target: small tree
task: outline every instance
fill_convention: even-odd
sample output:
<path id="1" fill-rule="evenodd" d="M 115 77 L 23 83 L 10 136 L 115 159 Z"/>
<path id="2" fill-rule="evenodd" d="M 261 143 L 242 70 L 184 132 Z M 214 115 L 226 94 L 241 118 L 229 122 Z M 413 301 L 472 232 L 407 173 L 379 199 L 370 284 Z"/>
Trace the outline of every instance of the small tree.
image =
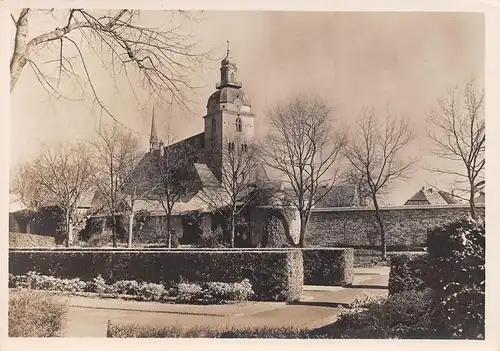
<path id="1" fill-rule="evenodd" d="M 288 201 L 297 209 L 300 219 L 299 243 L 290 243 L 296 246 L 303 247 L 306 230 L 313 206 L 329 193 L 338 179 L 338 171 L 332 167 L 340 158 L 342 148 L 346 141 L 345 136 L 333 133 L 331 127 L 331 109 L 322 99 L 303 96 L 299 96 L 284 104 L 279 104 L 267 113 L 272 128 L 261 149 L 262 159 L 268 166 L 277 170 L 285 176 L 287 184 L 292 190 L 282 192 Z"/>
<path id="2" fill-rule="evenodd" d="M 171 247 L 172 237 L 172 229 L 171 222 L 174 206 L 191 191 L 193 191 L 194 180 L 191 172 L 194 159 L 194 153 L 190 145 L 181 142 L 166 147 L 155 155 L 153 155 L 150 164 L 154 178 L 152 193 L 153 198 L 161 205 L 165 212 L 166 216 L 166 228 L 168 247 Z"/>
<path id="3" fill-rule="evenodd" d="M 230 244 L 234 249 L 235 243 L 235 237 L 236 219 L 251 202 L 258 192 L 260 186 L 260 182 L 257 176 L 257 164 L 256 149 L 254 145 L 240 144 L 229 141 L 222 144 L 222 159 L 220 173 L 220 179 L 214 177 L 210 177 L 202 180 L 204 185 L 200 191 L 200 199 L 217 211 L 227 219 L 230 235 Z"/>
<path id="4" fill-rule="evenodd" d="M 357 127 L 351 134 L 351 138 L 345 149 L 345 156 L 354 169 L 355 178 L 364 180 L 367 186 L 365 189 L 369 194 L 375 208 L 375 216 L 380 230 L 382 258 L 387 260 L 386 235 L 383 221 L 380 211 L 380 197 L 388 188 L 393 180 L 405 178 L 415 161 L 404 154 L 405 147 L 415 138 L 406 120 L 393 118 L 388 110 L 385 119 L 381 121 L 377 120 L 373 109 L 365 109 L 357 122 Z"/>
<path id="5" fill-rule="evenodd" d="M 97 138 L 91 142 L 96 155 L 96 170 L 94 178 L 102 208 L 112 219 L 112 234 L 113 246 L 116 247 L 116 216 L 126 208 L 129 197 L 130 181 L 141 157 L 138 138 L 134 136 L 131 132 L 120 127 L 116 122 L 111 125 L 105 126 L 97 132 Z"/>
<path id="6" fill-rule="evenodd" d="M 36 181 L 33 175 L 35 171 L 33 168 L 33 162 L 27 162 L 20 165 L 13 170 L 10 181 L 10 192 L 16 195 L 21 204 L 27 209 L 33 211 L 37 211 L 43 204 L 44 199 L 46 198 L 42 192 L 43 190 Z"/>
<path id="7" fill-rule="evenodd" d="M 439 98 L 438 103 L 438 108 L 430 112 L 430 126 L 427 133 L 436 147 L 433 151 L 438 157 L 453 161 L 461 165 L 462 170 L 440 167 L 431 169 L 432 171 L 453 176 L 457 178 L 455 190 L 469 193 L 467 199 L 469 203 L 471 217 L 476 218 L 476 209 L 475 198 L 478 192 L 484 184 L 485 153 L 485 131 L 484 106 L 484 91 L 477 86 L 473 80 L 465 86 L 461 95 L 457 88 L 450 90 L 447 98 Z"/>
<path id="8" fill-rule="evenodd" d="M 31 179 L 28 183 L 30 189 L 39 189 L 36 194 L 44 194 L 43 198 L 36 204 L 46 206 L 57 206 L 62 212 L 64 216 L 64 223 L 66 235 L 65 246 L 70 246 L 73 242 L 73 230 L 77 217 L 77 209 L 83 194 L 92 189 L 92 177 L 94 170 L 92 156 L 88 149 L 82 144 L 67 146 L 58 144 L 52 147 L 44 146 L 40 154 L 28 165 L 24 169 L 29 171 L 29 176 Z"/>

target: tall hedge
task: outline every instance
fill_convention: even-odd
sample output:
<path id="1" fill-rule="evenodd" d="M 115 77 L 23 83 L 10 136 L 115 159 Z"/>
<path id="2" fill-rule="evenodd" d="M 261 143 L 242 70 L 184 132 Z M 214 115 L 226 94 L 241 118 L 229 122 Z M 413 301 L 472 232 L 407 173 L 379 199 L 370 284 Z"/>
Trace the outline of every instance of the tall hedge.
<path id="1" fill-rule="evenodd" d="M 303 249 L 304 271 L 304 284 L 311 285 L 325 285 L 329 286 L 334 285 L 347 286 L 352 285 L 354 277 L 354 250 L 351 248 L 315 248 L 313 249 Z"/>
<path id="2" fill-rule="evenodd" d="M 408 291 L 421 291 L 426 289 L 426 278 L 430 269 L 432 269 L 429 265 L 429 259 L 428 254 L 415 254 L 404 253 L 391 256 L 391 267 L 389 277 L 389 293 L 391 295 Z"/>
<path id="3" fill-rule="evenodd" d="M 51 276 L 71 278 L 79 277 L 83 280 L 89 280 L 100 275 L 110 283 L 120 280 L 133 280 L 171 284 L 175 284 L 181 281 L 190 282 L 238 282 L 245 278 L 249 279 L 255 292 L 255 299 L 266 301 L 294 301 L 299 299 L 303 287 L 302 254 L 300 250 L 261 251 L 253 250 L 185 250 L 179 249 L 155 251 L 151 250 L 60 250 L 9 250 L 9 273 L 14 274 L 23 274 L 32 271 Z"/>
<path id="4" fill-rule="evenodd" d="M 469 218 L 464 218 L 433 229 L 428 232 L 427 243 L 431 268 L 428 283 L 434 292 L 433 301 L 433 312 L 431 317 L 434 331 L 442 337 L 459 338 L 484 338 L 485 333 L 484 326 L 485 302 L 485 228 L 484 223 L 475 221 Z"/>

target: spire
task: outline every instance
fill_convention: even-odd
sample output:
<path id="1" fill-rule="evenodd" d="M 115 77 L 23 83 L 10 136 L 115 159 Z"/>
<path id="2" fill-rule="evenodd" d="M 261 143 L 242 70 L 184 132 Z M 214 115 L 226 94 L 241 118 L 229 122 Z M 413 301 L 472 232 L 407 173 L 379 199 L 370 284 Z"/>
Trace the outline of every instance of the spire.
<path id="1" fill-rule="evenodd" d="M 152 120 L 151 124 L 150 141 L 150 151 L 156 150 L 158 147 L 158 138 L 156 130 L 155 122 L 154 107 L 153 109 Z"/>
<path id="2" fill-rule="evenodd" d="M 230 41 L 226 40 L 227 44 L 227 48 L 226 55 L 221 62 L 221 66 L 220 70 L 221 74 L 221 80 L 217 83 L 216 88 L 218 89 L 230 86 L 236 88 L 241 88 L 242 85 L 241 82 L 237 81 L 237 69 L 236 64 L 231 55 L 230 48 Z"/>

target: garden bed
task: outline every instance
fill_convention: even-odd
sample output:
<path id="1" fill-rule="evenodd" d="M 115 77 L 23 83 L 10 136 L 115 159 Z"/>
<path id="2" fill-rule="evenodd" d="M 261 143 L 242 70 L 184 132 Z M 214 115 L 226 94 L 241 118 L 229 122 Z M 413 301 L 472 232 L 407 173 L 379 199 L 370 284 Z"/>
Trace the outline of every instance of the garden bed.
<path id="1" fill-rule="evenodd" d="M 48 292 L 76 296 L 107 298 L 116 298 L 139 301 L 151 301 L 165 303 L 175 303 L 204 305 L 213 304 L 228 304 L 245 302 L 252 298 L 254 293 L 251 285 L 247 279 L 237 283 L 208 282 L 201 284 L 178 283 L 174 288 L 167 288 L 168 285 L 131 281 L 118 281 L 112 284 L 107 284 L 101 276 L 87 282 L 77 279 L 66 279 L 40 275 L 34 272 L 29 272 L 28 274 L 19 276 L 9 275 L 9 287 L 21 290 L 42 290 Z"/>

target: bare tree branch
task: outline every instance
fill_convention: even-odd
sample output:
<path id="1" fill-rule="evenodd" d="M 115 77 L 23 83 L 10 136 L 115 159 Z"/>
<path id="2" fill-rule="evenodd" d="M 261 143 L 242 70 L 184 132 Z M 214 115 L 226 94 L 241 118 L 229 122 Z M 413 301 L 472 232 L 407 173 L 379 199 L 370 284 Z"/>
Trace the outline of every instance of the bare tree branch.
<path id="1" fill-rule="evenodd" d="M 485 131 L 484 106 L 484 92 L 472 79 L 461 92 L 456 88 L 450 90 L 447 97 L 438 99 L 438 107 L 429 113 L 430 127 L 427 131 L 429 137 L 435 145 L 434 154 L 439 157 L 461 164 L 462 168 L 460 172 L 454 169 L 432 168 L 433 172 L 456 176 L 456 183 L 466 183 L 471 216 L 476 218 L 475 201 L 476 195 L 484 183 L 485 153 Z"/>
<path id="2" fill-rule="evenodd" d="M 219 179 L 213 177 L 208 179 L 204 179 L 205 186 L 200 189 L 200 199 L 229 220 L 229 227 L 231 238 L 231 247 L 235 246 L 235 235 L 236 219 L 240 214 L 252 201 L 258 193 L 261 183 L 257 176 L 257 160 L 256 149 L 254 145 L 240 144 L 230 141 L 226 141 L 222 146 L 222 158 L 220 175 Z"/>
<path id="3" fill-rule="evenodd" d="M 293 244 L 303 247 L 305 234 L 311 210 L 315 204 L 328 194 L 339 178 L 338 172 L 333 166 L 340 158 L 342 149 L 346 141 L 345 136 L 340 134 L 335 135 L 331 130 L 330 119 L 332 110 L 320 98 L 305 96 L 297 96 L 284 104 L 279 104 L 273 109 L 268 112 L 272 130 L 261 149 L 261 155 L 264 162 L 270 167 L 278 171 L 285 176 L 287 185 L 291 190 L 284 193 L 290 203 L 298 210 L 301 224 L 299 242 Z"/>
<path id="4" fill-rule="evenodd" d="M 375 207 L 375 216 L 380 228 L 383 260 L 387 258 L 386 241 L 384 226 L 379 207 L 380 195 L 389 187 L 394 180 L 406 178 L 416 160 L 404 155 L 404 151 L 407 146 L 414 138 L 411 128 L 405 120 L 394 118 L 387 108 L 385 118 L 381 121 L 376 119 L 374 110 L 370 108 L 365 108 L 357 122 L 357 128 L 351 132 L 350 142 L 346 145 L 344 154 L 352 167 L 352 172 L 365 182 L 365 190 L 370 197 Z"/>
<path id="5" fill-rule="evenodd" d="M 53 93 L 57 91 L 60 96 L 67 95 L 59 91 L 63 88 L 59 83 L 62 77 L 71 80 L 78 80 L 79 68 L 69 63 L 72 59 L 64 44 L 68 43 L 78 52 L 77 57 L 82 67 L 85 80 L 90 87 L 90 93 L 101 113 L 105 113 L 116 121 L 115 117 L 99 96 L 95 74 L 91 72 L 88 62 L 89 58 L 87 52 L 99 58 L 118 88 L 117 81 L 125 74 L 129 80 L 127 67 L 133 67 L 143 88 L 150 90 L 148 94 L 161 103 L 176 104 L 190 111 L 191 94 L 199 88 L 191 83 L 196 67 L 208 58 L 208 53 L 198 51 L 197 45 L 193 42 L 191 34 L 186 32 L 187 21 L 197 22 L 189 12 L 164 11 L 168 18 L 160 28 L 147 27 L 141 24 L 140 11 L 127 9 L 107 11 L 99 11 L 80 9 L 69 9 L 63 18 L 55 16 L 52 10 L 48 12 L 56 21 L 62 22 L 52 30 L 28 39 L 29 20 L 30 16 L 43 16 L 47 13 L 24 8 L 18 18 L 15 22 L 16 30 L 14 38 L 14 49 L 10 61 L 11 83 L 11 92 L 13 91 L 24 67 L 29 62 L 36 67 L 34 71 L 39 81 Z M 35 63 L 37 50 L 46 48 L 50 43 L 58 43 L 57 59 L 45 61 L 57 65 L 56 84 L 48 84 L 46 69 L 39 68 L 39 63 Z M 133 92 L 137 87 L 137 82 L 131 82 L 130 87 Z M 86 89 L 82 86 L 82 96 Z"/>

